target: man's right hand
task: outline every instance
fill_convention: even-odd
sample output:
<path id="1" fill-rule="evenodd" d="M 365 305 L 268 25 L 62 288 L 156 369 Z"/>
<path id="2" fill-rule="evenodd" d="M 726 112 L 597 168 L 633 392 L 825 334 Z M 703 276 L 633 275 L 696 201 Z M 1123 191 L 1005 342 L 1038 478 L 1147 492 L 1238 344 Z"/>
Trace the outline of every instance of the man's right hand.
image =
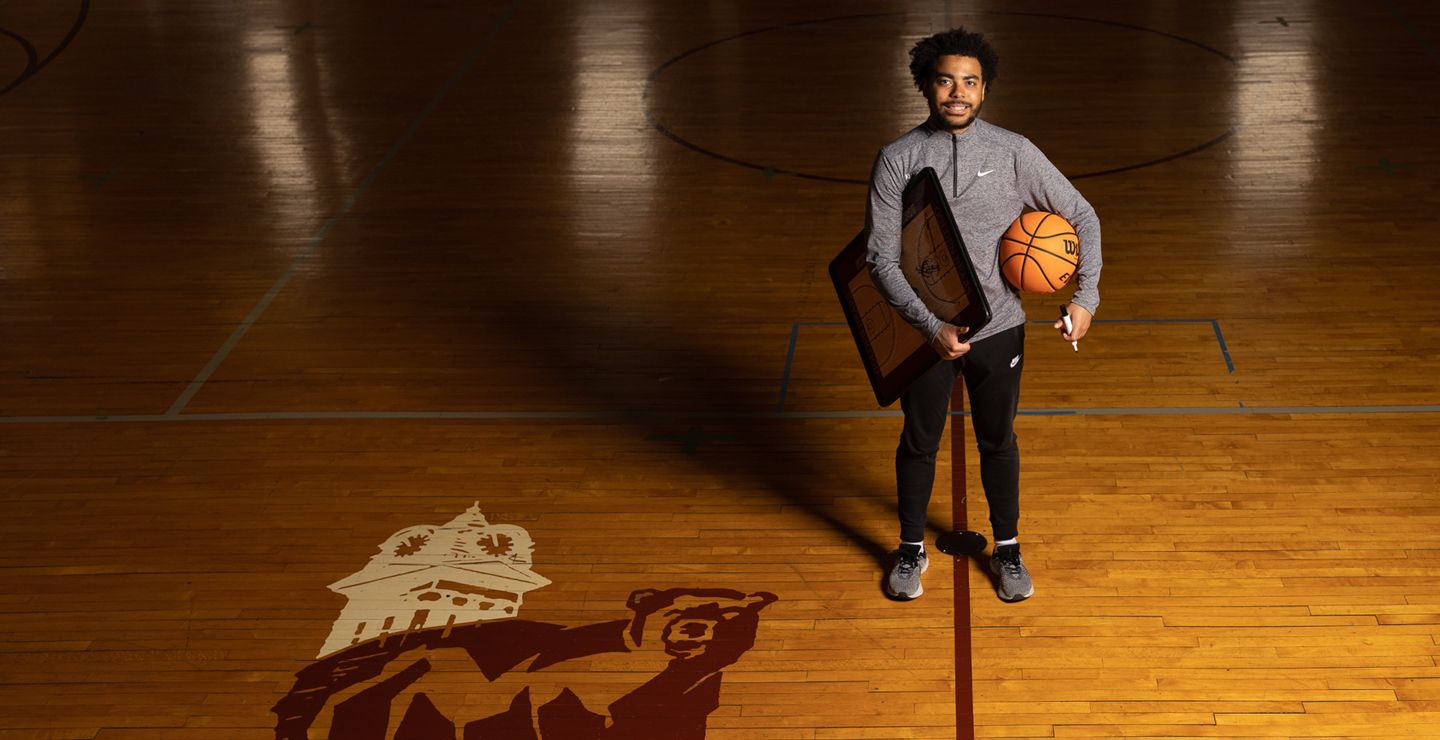
<path id="1" fill-rule="evenodd" d="M 946 323 L 940 329 L 930 343 L 940 357 L 946 360 L 953 360 L 959 358 L 970 350 L 970 344 L 959 340 L 960 336 L 968 331 L 968 327 L 958 327 L 952 324 Z"/>

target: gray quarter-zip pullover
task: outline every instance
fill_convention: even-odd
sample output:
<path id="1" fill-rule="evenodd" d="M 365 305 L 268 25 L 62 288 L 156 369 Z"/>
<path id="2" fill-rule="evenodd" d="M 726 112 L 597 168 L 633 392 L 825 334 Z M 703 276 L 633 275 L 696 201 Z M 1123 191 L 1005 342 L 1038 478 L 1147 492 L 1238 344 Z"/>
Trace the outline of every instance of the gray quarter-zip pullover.
<path id="1" fill-rule="evenodd" d="M 953 134 L 935 129 L 927 121 L 883 148 L 875 161 L 870 182 L 867 215 L 868 244 L 867 259 L 876 287 L 906 321 L 931 341 L 944 323 L 933 314 L 907 282 L 900 267 L 902 195 L 910 179 L 927 166 L 935 169 L 992 311 L 992 322 L 970 340 L 976 341 L 1026 322 L 1018 291 L 1005 280 L 999 266 L 999 239 L 1026 207 L 1058 214 L 1076 228 L 1080 251 L 1073 302 L 1094 313 L 1099 305 L 1098 282 L 1102 266 L 1100 224 L 1092 206 L 1027 138 L 977 119 L 964 132 Z"/>

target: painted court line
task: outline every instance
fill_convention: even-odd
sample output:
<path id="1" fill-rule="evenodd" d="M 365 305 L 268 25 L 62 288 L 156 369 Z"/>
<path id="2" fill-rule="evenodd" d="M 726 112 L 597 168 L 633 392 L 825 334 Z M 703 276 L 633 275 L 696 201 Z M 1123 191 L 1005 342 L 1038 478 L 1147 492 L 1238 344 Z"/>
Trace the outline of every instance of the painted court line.
<path id="1" fill-rule="evenodd" d="M 1382 0 L 1383 3 L 1398 20 L 1401 24 L 1419 44 L 1430 58 L 1438 65 L 1440 65 L 1440 56 L 1415 27 L 1399 11 L 1390 0 Z"/>
<path id="2" fill-rule="evenodd" d="M 1212 325 L 1220 349 L 1224 360 L 1230 373 L 1234 374 L 1235 368 L 1219 325 L 1218 320 L 1212 319 L 1112 319 L 1110 320 L 1095 320 L 1091 323 L 1208 323 Z M 1030 324 L 1053 324 L 1048 321 L 1031 321 Z"/>
<path id="3" fill-rule="evenodd" d="M 789 376 L 792 368 L 798 340 L 800 326 L 848 326 L 845 322 L 797 322 L 792 323 L 792 330 L 783 373 L 779 400 L 776 407 L 776 413 L 783 412 L 788 390 Z M 1228 371 L 1233 374 L 1235 369 L 1217 319 L 1115 319 L 1113 320 L 1096 320 L 1091 323 L 1208 323 L 1212 325 Z M 1038 320 L 1028 322 L 1034 324 L 1050 324 L 1051 322 Z"/>
<path id="4" fill-rule="evenodd" d="M 779 401 L 775 409 L 777 413 L 783 412 L 788 386 L 789 378 L 797 343 L 800 326 L 847 326 L 846 322 L 796 322 L 792 323 L 792 331 L 783 374 Z"/>
<path id="5" fill-rule="evenodd" d="M 128 422 L 291 420 L 435 419 L 476 420 L 588 420 L 665 419 L 746 419 L 761 420 L 900 417 L 900 410 L 875 410 L 751 412 L 665 411 L 508 411 L 502 412 L 460 411 L 303 411 L 85 416 L 36 416 L 0 417 L 0 424 Z M 1329 414 L 1440 413 L 1440 404 L 1434 405 L 1313 406 L 1259 407 L 1192 407 L 1022 409 L 1017 413 L 1022 416 L 1257 415 L 1284 414 L 1293 415 Z"/>
<path id="6" fill-rule="evenodd" d="M 200 372 L 166 412 L 167 416 L 177 416 L 190 401 L 264 312 L 312 253 L 322 244 L 437 107 L 455 86 L 514 13 L 522 0 L 514 0 L 510 7 L 408 128 L 289 267 L 277 280 Z"/>

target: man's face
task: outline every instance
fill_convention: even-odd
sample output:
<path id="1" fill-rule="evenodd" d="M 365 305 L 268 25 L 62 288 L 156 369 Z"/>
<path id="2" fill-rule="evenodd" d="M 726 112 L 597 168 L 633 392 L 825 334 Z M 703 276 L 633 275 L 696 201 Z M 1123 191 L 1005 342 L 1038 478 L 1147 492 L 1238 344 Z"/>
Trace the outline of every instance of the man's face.
<path id="1" fill-rule="evenodd" d="M 936 127 L 953 133 L 967 129 L 978 115 L 985 97 L 985 86 L 979 61 L 973 57 L 953 55 L 943 55 L 937 61 L 934 73 L 923 92 L 929 104 L 932 122 Z"/>

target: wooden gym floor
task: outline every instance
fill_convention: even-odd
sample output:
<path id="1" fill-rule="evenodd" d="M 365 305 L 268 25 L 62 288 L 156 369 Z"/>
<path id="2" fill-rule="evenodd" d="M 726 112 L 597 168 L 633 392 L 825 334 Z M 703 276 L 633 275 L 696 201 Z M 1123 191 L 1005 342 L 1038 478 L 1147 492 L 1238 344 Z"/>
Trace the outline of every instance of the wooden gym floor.
<path id="1" fill-rule="evenodd" d="M 267 0 L 239 3 L 0 1 L 0 739 L 525 737 L 534 716 L 546 738 L 595 737 L 597 716 L 613 737 L 804 738 L 1143 737 L 1440 737 L 1440 302 L 1436 290 L 1440 197 L 1440 11 L 1424 0 L 1159 3 L 559 0 L 398 3 Z M 952 559 L 935 554 L 919 601 L 890 603 L 879 592 L 879 557 L 895 545 L 892 458 L 900 419 L 875 406 L 825 268 L 863 223 L 864 182 L 876 150 L 925 116 L 903 66 L 911 43 L 955 23 L 987 32 L 1004 60 L 983 117 L 1032 138 L 1096 205 L 1105 232 L 1099 320 L 1076 354 L 1044 324 L 1031 325 L 1019 434 L 1024 456 L 1021 539 L 1038 594 L 1019 605 L 996 600 L 984 555 L 961 562 L 959 603 Z M 415 599 L 502 609 L 474 626 L 373 622 Z M 952 528 L 948 445 L 932 510 L 936 533 Z M 957 681 L 954 611 L 969 601 L 971 654 Z M 970 475 L 969 527 L 989 533 L 977 475 Z M 1047 321 L 1065 296 L 1027 297 L 1031 319 Z M 445 572 L 371 582 L 412 562 Z M 471 569 L 435 565 L 460 551 Z"/>

